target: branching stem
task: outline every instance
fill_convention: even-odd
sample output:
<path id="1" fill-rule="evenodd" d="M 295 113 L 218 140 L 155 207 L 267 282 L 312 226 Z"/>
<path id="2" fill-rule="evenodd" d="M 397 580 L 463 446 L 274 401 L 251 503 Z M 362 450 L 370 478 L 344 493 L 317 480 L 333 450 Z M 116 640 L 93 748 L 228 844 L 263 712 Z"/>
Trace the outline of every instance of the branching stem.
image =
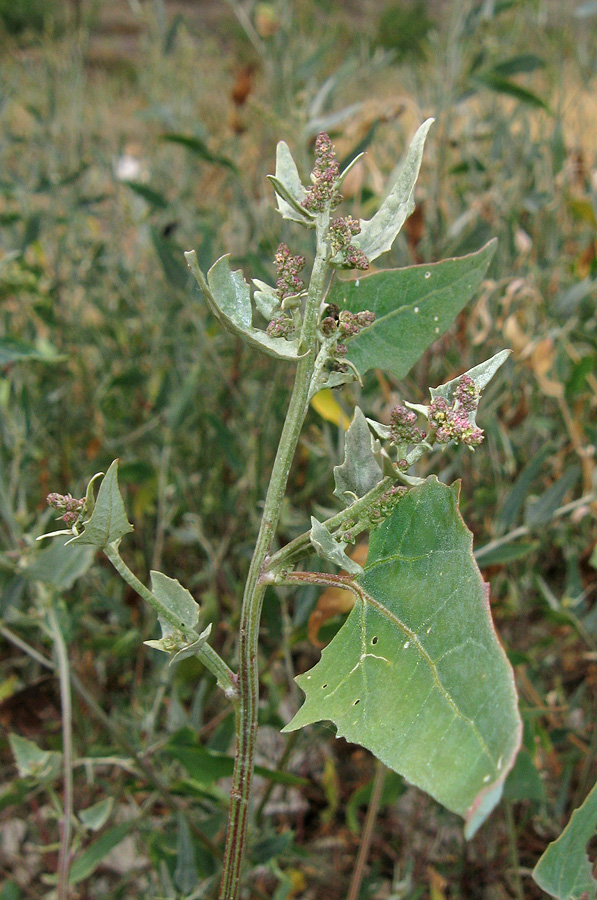
<path id="1" fill-rule="evenodd" d="M 257 727 L 259 678 L 258 665 L 258 642 L 260 615 L 266 586 L 261 577 L 277 527 L 290 469 L 308 406 L 310 386 L 315 364 L 317 345 L 317 328 L 319 309 L 324 294 L 328 269 L 326 239 L 327 217 L 321 216 L 317 226 L 317 248 L 304 313 L 300 344 L 303 356 L 298 363 L 294 386 L 277 452 L 265 501 L 260 528 L 246 582 L 241 613 L 239 640 L 239 703 L 236 712 L 236 754 L 220 900 L 238 900 L 243 854 L 246 841 L 249 799 L 252 781 Z"/>

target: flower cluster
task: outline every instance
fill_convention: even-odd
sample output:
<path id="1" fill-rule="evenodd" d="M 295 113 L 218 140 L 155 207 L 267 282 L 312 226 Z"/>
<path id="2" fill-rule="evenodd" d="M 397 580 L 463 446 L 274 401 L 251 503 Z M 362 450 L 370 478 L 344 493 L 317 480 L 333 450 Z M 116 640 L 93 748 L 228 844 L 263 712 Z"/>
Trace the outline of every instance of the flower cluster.
<path id="1" fill-rule="evenodd" d="M 417 416 L 415 412 L 399 405 L 392 410 L 390 426 L 391 436 L 390 440 L 396 444 L 402 444 L 419 443 L 424 440 L 426 436 L 424 432 L 416 426 Z"/>
<path id="2" fill-rule="evenodd" d="M 375 320 L 375 313 L 368 310 L 361 311 L 356 313 L 352 313 L 347 310 L 343 310 L 339 313 L 338 322 L 338 326 L 340 333 L 343 337 L 352 337 L 359 333 L 362 329 L 371 325 Z"/>
<path id="3" fill-rule="evenodd" d="M 436 397 L 429 406 L 429 422 L 436 430 L 436 440 L 440 443 L 448 443 L 452 441 L 465 444 L 472 448 L 481 444 L 484 438 L 484 432 L 470 420 L 470 413 L 474 413 L 478 407 L 480 392 L 471 377 L 463 374 L 454 392 L 454 402 L 451 406 L 443 397 Z"/>
<path id="4" fill-rule="evenodd" d="M 72 527 L 79 519 L 84 509 L 85 503 L 85 498 L 79 499 L 73 498 L 71 494 L 62 495 L 54 492 L 47 495 L 46 499 L 49 506 L 63 513 L 59 518 L 69 527 Z"/>
<path id="5" fill-rule="evenodd" d="M 304 288 L 304 283 L 299 274 L 305 266 L 305 257 L 299 255 L 295 256 L 292 255 L 287 245 L 281 243 L 278 248 L 274 257 L 274 261 L 278 278 L 276 285 L 277 293 L 280 300 L 284 300 L 286 297 L 298 294 Z"/>
<path id="6" fill-rule="evenodd" d="M 361 230 L 358 221 L 349 216 L 333 218 L 329 228 L 331 250 L 334 255 L 341 254 L 345 265 L 349 268 L 364 270 L 369 269 L 369 262 L 364 252 L 351 243 L 352 237 L 358 235 Z"/>
<path id="7" fill-rule="evenodd" d="M 307 194 L 302 202 L 302 207 L 311 212 L 322 212 L 328 204 L 335 206 L 339 203 L 341 198 L 336 187 L 339 175 L 339 167 L 332 142 L 326 133 L 319 133 L 315 143 L 315 165 L 311 177 L 313 184 L 307 189 Z"/>
<path id="8" fill-rule="evenodd" d="M 295 326 L 293 321 L 288 315 L 283 315 L 270 321 L 266 329 L 266 332 L 268 336 L 276 338 L 282 337 L 289 338 L 295 333 Z"/>

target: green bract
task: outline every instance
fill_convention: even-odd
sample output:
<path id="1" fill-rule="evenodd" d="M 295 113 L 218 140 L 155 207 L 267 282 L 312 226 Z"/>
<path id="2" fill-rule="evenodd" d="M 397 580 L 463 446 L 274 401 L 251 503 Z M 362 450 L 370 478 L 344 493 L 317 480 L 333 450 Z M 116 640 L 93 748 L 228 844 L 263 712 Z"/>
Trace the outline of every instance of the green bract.
<path id="1" fill-rule="evenodd" d="M 495 633 L 490 614 L 487 588 L 472 556 L 472 538 L 458 510 L 458 484 L 448 488 L 432 477 L 406 494 L 383 523 L 372 534 L 364 574 L 353 582 L 358 601 L 345 624 L 323 653 L 320 663 L 296 680 L 305 693 L 305 703 L 285 730 L 290 731 L 323 719 L 335 722 L 338 735 L 370 749 L 379 759 L 467 820 L 465 835 L 472 836 L 501 797 L 502 786 L 520 745 L 521 727 L 512 670 Z"/>
<path id="2" fill-rule="evenodd" d="M 118 460 L 114 460 L 103 479 L 90 517 L 84 524 L 84 531 L 66 543 L 89 544 L 102 548 L 119 540 L 126 534 L 133 531 L 133 527 L 128 521 L 118 484 Z"/>

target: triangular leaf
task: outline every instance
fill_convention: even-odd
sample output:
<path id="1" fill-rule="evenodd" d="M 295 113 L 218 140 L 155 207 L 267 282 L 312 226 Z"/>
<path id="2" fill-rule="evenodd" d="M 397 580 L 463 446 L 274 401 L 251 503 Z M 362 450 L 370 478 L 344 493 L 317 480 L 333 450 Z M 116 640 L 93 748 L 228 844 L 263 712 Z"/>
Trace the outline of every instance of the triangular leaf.
<path id="1" fill-rule="evenodd" d="M 352 281 L 335 281 L 327 300 L 354 313 L 365 310 L 375 313 L 375 321 L 346 342 L 348 350 L 347 359 L 354 364 L 362 376 L 371 368 L 380 368 L 390 372 L 400 379 L 404 378 L 426 349 L 450 327 L 458 314 L 470 300 L 482 281 L 496 248 L 494 239 L 475 253 L 429 265 L 386 270 L 360 277 Z"/>
<path id="2" fill-rule="evenodd" d="M 108 819 L 113 808 L 114 798 L 109 796 L 87 808 L 79 811 L 78 816 L 85 828 L 94 831 L 98 831 L 104 826 Z"/>
<path id="3" fill-rule="evenodd" d="M 133 527 L 128 521 L 123 501 L 119 490 L 118 479 L 118 460 L 114 460 L 102 481 L 91 517 L 84 524 L 84 532 L 66 543 L 89 544 L 102 548 L 119 540 L 126 534 L 133 531 Z"/>
<path id="4" fill-rule="evenodd" d="M 423 123 L 416 132 L 410 145 L 404 162 L 394 185 L 378 211 L 371 220 L 360 220 L 361 233 L 355 236 L 352 242 L 358 249 L 362 250 L 370 262 L 391 248 L 405 221 L 414 209 L 414 190 L 421 164 L 426 136 L 435 119 L 431 118 Z"/>
<path id="5" fill-rule="evenodd" d="M 499 352 L 492 357 L 464 373 L 472 379 L 478 391 L 483 391 L 499 369 L 511 354 L 512 350 L 506 349 Z M 463 374 L 435 388 L 430 388 L 430 394 L 432 398 L 441 397 L 451 404 L 454 399 L 454 394 L 463 376 Z M 468 414 L 468 419 L 475 426 L 477 409 L 473 409 Z"/>
<path id="6" fill-rule="evenodd" d="M 46 783 L 54 780 L 59 776 L 62 760 L 62 754 L 54 751 L 44 751 L 33 742 L 12 732 L 9 736 L 10 746 L 21 778 L 30 778 L 39 783 Z"/>
<path id="7" fill-rule="evenodd" d="M 578 900 L 584 892 L 593 900 L 597 897 L 597 883 L 592 873 L 593 867 L 587 856 L 586 849 L 587 845 L 597 830 L 597 782 L 581 806 L 574 811 L 566 827 L 560 836 L 549 845 L 537 864 L 532 874 L 535 881 L 543 890 L 560 900 Z"/>
<path id="8" fill-rule="evenodd" d="M 311 516 L 311 526 L 310 537 L 311 543 L 319 556 L 324 559 L 333 563 L 346 571 L 347 573 L 355 575 L 362 574 L 363 570 L 361 566 L 349 557 L 344 552 L 348 542 L 335 540 L 326 527 L 315 518 Z"/>
<path id="9" fill-rule="evenodd" d="M 433 477 L 409 491 L 371 536 L 365 573 L 353 583 L 358 600 L 345 624 L 323 652 L 319 664 L 296 680 L 305 693 L 305 702 L 285 731 L 293 730 L 316 721 L 331 720 L 337 725 L 338 735 L 369 748 L 383 762 L 466 819 L 465 836 L 470 837 L 499 800 L 505 778 L 513 764 L 522 737 L 512 670 L 495 633 L 488 604 L 488 590 L 472 556 L 472 538 L 458 510 L 458 484 L 448 488 Z"/>
<path id="10" fill-rule="evenodd" d="M 382 470 L 374 452 L 374 440 L 362 410 L 357 406 L 351 424 L 345 435 L 345 455 L 343 464 L 334 468 L 335 489 L 334 494 L 347 506 L 366 494 L 382 480 L 383 476 Z"/>
<path id="11" fill-rule="evenodd" d="M 252 311 L 249 285 L 245 280 L 240 270 L 232 271 L 229 265 L 229 254 L 217 260 L 207 273 L 207 280 L 199 268 L 195 251 L 185 252 L 185 258 L 203 293 L 210 309 L 222 326 L 268 355 L 287 360 L 296 360 L 299 356 L 297 340 L 288 341 L 283 338 L 275 338 L 252 326 Z"/>

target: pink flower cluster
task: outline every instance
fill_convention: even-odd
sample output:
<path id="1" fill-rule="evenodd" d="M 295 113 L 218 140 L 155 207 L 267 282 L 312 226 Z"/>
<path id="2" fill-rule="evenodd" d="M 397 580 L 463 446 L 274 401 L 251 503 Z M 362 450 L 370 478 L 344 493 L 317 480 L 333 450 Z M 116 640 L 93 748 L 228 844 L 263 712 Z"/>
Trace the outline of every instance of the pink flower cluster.
<path id="1" fill-rule="evenodd" d="M 302 207 L 311 212 L 322 212 L 328 204 L 335 206 L 339 203 L 341 198 L 336 187 L 339 175 L 339 167 L 332 142 L 327 134 L 322 132 L 318 136 L 315 143 L 315 164 L 312 174 L 313 184 L 308 188 L 306 196 L 302 202 Z"/>
<path id="2" fill-rule="evenodd" d="M 79 499 L 73 498 L 71 494 L 62 495 L 58 493 L 54 492 L 47 495 L 46 500 L 49 506 L 63 513 L 60 518 L 68 527 L 72 527 L 78 520 L 85 504 L 85 498 Z"/>
<path id="3" fill-rule="evenodd" d="M 338 217 L 333 220 L 330 225 L 329 232 L 332 252 L 334 255 L 340 253 L 347 267 L 365 270 L 369 268 L 369 262 L 363 251 L 359 249 L 351 243 L 352 237 L 358 235 L 361 230 L 358 221 L 349 216 L 345 217 Z"/>
<path id="4" fill-rule="evenodd" d="M 399 405 L 392 410 L 390 426 L 392 442 L 398 444 L 420 443 L 426 436 L 422 430 L 416 426 L 417 416 L 415 412 Z"/>
<path id="5" fill-rule="evenodd" d="M 304 283 L 299 274 L 305 266 L 305 257 L 299 255 L 293 256 L 286 244 L 281 243 L 278 248 L 274 257 L 274 261 L 278 278 L 276 285 L 278 297 L 282 300 L 289 296 L 297 295 L 304 288 Z"/>
<path id="6" fill-rule="evenodd" d="M 463 375 L 454 393 L 454 402 L 452 406 L 442 397 L 436 397 L 432 402 L 429 408 L 429 422 L 436 429 L 436 440 L 440 443 L 448 443 L 452 441 L 465 444 L 471 448 L 480 445 L 484 438 L 484 432 L 470 421 L 469 414 L 477 409 L 480 396 L 479 392 L 471 376 Z"/>

